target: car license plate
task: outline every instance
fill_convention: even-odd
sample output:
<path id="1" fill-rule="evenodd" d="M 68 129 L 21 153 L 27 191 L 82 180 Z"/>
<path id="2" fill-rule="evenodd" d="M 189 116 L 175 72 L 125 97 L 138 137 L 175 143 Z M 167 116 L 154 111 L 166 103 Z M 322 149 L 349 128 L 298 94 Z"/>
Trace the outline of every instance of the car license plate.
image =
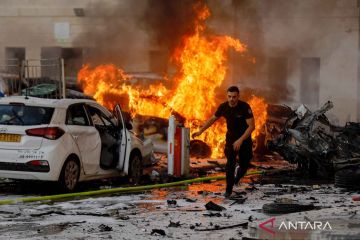
<path id="1" fill-rule="evenodd" d="M 21 135 L 15 134 L 0 134 L 0 142 L 20 142 L 21 138 Z"/>

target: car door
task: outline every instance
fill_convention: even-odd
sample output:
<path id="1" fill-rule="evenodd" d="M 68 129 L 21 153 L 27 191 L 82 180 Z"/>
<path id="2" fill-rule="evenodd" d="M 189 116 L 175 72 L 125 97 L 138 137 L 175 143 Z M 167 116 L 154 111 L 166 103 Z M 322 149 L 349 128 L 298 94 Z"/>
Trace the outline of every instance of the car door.
<path id="1" fill-rule="evenodd" d="M 115 168 L 118 162 L 119 148 L 119 143 L 120 135 L 114 122 L 111 121 L 110 116 L 111 118 L 110 112 L 101 109 L 101 108 L 94 105 L 87 105 L 87 107 L 92 123 L 95 127 L 99 133 L 101 141 L 101 145 L 100 166 L 104 169 Z"/>
<path id="2" fill-rule="evenodd" d="M 91 122 L 86 112 L 85 105 L 81 103 L 79 104 L 74 104 L 69 106 L 67 110 L 66 125 L 79 149 L 81 156 L 80 156 L 82 161 L 85 174 L 95 174 L 98 170 L 100 154 L 101 150 L 101 143 L 100 136 L 98 132 L 91 124 Z"/>
<path id="3" fill-rule="evenodd" d="M 122 113 L 121 107 L 117 104 L 114 109 L 114 113 L 115 117 L 117 120 L 117 124 L 118 130 L 120 133 L 120 141 L 119 156 L 117 168 L 121 171 L 126 173 L 128 172 L 129 160 L 131 148 L 131 137 L 129 132 L 127 131 L 124 117 Z"/>

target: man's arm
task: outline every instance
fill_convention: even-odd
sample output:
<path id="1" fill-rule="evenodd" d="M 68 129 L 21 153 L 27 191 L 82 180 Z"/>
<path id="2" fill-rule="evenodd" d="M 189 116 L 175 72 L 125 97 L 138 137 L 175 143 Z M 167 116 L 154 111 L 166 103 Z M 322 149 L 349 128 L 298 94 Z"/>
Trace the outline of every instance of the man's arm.
<path id="1" fill-rule="evenodd" d="M 254 118 L 245 119 L 248 126 L 246 130 L 242 136 L 236 141 L 233 144 L 234 150 L 237 151 L 239 150 L 244 140 L 245 140 L 252 135 L 251 134 L 255 129 L 255 123 Z"/>
<path id="2" fill-rule="evenodd" d="M 201 135 L 204 131 L 212 125 L 218 118 L 218 116 L 217 118 L 214 114 L 212 117 L 208 119 L 205 123 L 200 129 L 199 131 L 192 134 L 192 138 L 194 138 Z"/>

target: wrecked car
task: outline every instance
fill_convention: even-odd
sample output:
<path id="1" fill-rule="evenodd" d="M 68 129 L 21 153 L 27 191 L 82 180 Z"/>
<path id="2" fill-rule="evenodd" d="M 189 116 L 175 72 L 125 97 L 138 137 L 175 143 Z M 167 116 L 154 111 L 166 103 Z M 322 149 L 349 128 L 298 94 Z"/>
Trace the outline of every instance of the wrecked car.
<path id="1" fill-rule="evenodd" d="M 267 109 L 267 118 L 263 128 L 259 135 L 253 141 L 253 152 L 257 154 L 265 154 L 268 150 L 266 146 L 269 141 L 277 137 L 281 132 L 283 126 L 289 117 L 293 116 L 293 110 L 289 107 L 285 105 L 273 104 L 268 104 Z"/>
<path id="2" fill-rule="evenodd" d="M 73 191 L 78 183 L 82 181 L 127 175 L 134 181 L 138 181 L 142 174 L 142 167 L 144 162 L 150 160 L 152 152 L 152 142 L 146 144 L 132 133 L 130 125 L 125 122 L 120 107 L 116 106 L 113 113 L 94 101 L 85 99 L 47 99 L 19 96 L 0 98 L 0 178 L 27 179 L 49 181 L 58 181 L 63 189 L 67 191 Z"/>
<path id="3" fill-rule="evenodd" d="M 273 151 L 278 152 L 283 158 L 291 163 L 297 164 L 299 170 L 309 173 L 312 176 L 332 177 L 340 165 L 338 164 L 349 161 L 352 162 L 360 156 L 360 123 L 349 122 L 343 127 L 336 126 L 332 125 L 326 116 L 325 113 L 333 107 L 333 103 L 328 100 L 319 110 L 312 112 L 303 104 L 293 112 L 293 116 L 286 121 L 280 134 L 273 140 L 269 141 L 268 148 Z"/>

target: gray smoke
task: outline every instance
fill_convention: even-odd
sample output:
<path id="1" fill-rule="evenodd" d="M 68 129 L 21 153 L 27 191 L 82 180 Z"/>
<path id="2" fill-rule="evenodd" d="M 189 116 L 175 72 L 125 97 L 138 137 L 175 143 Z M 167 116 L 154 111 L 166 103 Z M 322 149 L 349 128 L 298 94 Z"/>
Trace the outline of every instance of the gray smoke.
<path id="1" fill-rule="evenodd" d="M 331 38 L 331 26 L 325 25 L 323 19 L 334 17 L 340 1 L 332 0 L 226 0 L 222 1 L 212 0 L 203 1 L 181 0 L 125 0 L 121 1 L 107 1 L 93 2 L 86 11 L 86 16 L 89 16 L 89 23 L 77 40 L 80 46 L 89 45 L 89 50 L 84 61 L 96 64 L 103 63 L 114 63 L 122 67 L 127 71 L 145 71 L 157 69 L 150 66 L 154 63 L 162 65 L 168 61 L 172 50 L 181 43 L 181 39 L 184 34 L 190 34 L 194 31 L 193 24 L 195 16 L 194 3 L 207 4 L 212 14 L 211 18 L 207 21 L 209 30 L 213 34 L 225 34 L 239 39 L 248 46 L 248 53 L 241 55 L 230 51 L 230 67 L 227 82 L 223 85 L 234 83 L 238 84 L 246 95 L 253 93 L 263 96 L 270 102 L 282 102 L 297 99 L 301 100 L 301 96 L 296 96 L 294 89 L 301 85 L 302 92 L 308 92 L 309 97 L 305 94 L 303 98 L 310 99 L 318 86 L 310 81 L 318 77 L 316 71 L 319 64 L 326 64 L 323 59 L 328 58 L 340 43 L 340 38 Z M 310 82 L 306 84 L 298 82 L 307 75 Z M 304 57 L 309 57 L 308 65 L 301 63 Z M 255 57 L 256 63 L 252 62 Z"/>
<path id="2" fill-rule="evenodd" d="M 89 50 L 85 56 L 85 61 L 93 64 L 108 63 L 113 63 L 128 69 L 126 70 L 141 71 L 148 70 L 149 66 L 146 65 L 144 59 L 149 59 L 152 51 L 158 54 L 162 54 L 161 61 L 168 61 L 169 55 L 176 46 L 180 44 L 181 38 L 184 34 L 191 34 L 194 30 L 194 20 L 196 15 L 193 7 L 194 3 L 201 4 L 205 3 L 200 0 L 195 1 L 191 0 L 172 1 L 166 0 L 146 0 L 142 1 L 124 0 L 125 1 L 95 2 L 90 4 L 86 10 L 86 16 L 89 16 L 89 23 L 77 40 L 76 43 L 83 46 L 84 44 L 89 46 Z"/>
<path id="3" fill-rule="evenodd" d="M 222 20 L 223 24 L 214 23 L 215 32 L 219 32 L 231 35 L 239 39 L 249 47 L 246 55 L 232 55 L 232 66 L 231 79 L 246 91 L 246 95 L 253 93 L 266 97 L 269 102 L 289 102 L 297 98 L 301 101 L 301 96 L 296 96 L 295 88 L 302 87 L 301 92 L 307 92 L 309 97 L 305 94 L 302 98 L 311 100 L 314 91 L 316 91 L 317 83 L 311 81 L 317 77 L 317 65 L 327 63 L 322 61 L 330 56 L 340 43 L 340 38 L 331 37 L 333 26 L 325 24 L 324 18 L 330 19 L 338 16 L 336 13 L 338 9 L 339 1 L 331 0 L 231 0 L 231 7 L 227 6 L 221 8 L 218 15 L 223 16 Z M 308 78 L 310 82 L 305 84 L 300 82 L 304 76 Z M 250 60 L 252 56 L 256 58 L 255 64 Z M 218 20 L 217 16 L 213 16 L 214 20 Z"/>

